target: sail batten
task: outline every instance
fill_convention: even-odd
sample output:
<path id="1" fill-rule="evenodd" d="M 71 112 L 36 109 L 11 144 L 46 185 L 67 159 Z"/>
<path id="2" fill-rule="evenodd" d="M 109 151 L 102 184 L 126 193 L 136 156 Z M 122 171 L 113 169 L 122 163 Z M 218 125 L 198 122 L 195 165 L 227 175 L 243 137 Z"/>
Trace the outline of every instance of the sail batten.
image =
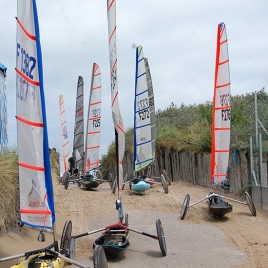
<path id="1" fill-rule="evenodd" d="M 226 30 L 225 24 L 223 23 L 218 25 L 217 42 L 215 71 L 214 90 L 213 105 L 212 128 L 211 162 L 210 181 L 213 184 L 219 184 L 224 180 L 228 179 L 228 167 L 230 148 L 231 111 L 230 94 L 230 82 L 229 65 L 228 46 Z"/>

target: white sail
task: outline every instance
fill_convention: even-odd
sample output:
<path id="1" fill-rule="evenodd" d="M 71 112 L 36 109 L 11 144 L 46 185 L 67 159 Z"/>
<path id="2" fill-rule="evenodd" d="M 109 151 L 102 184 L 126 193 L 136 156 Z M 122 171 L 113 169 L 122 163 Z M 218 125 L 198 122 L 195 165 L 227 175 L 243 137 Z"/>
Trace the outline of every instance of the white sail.
<path id="1" fill-rule="evenodd" d="M 87 172 L 99 166 L 99 157 L 100 143 L 101 121 L 101 75 L 99 66 L 95 62 L 93 65 L 91 85 L 88 110 L 87 127 L 85 153 L 84 172 Z"/>
<path id="2" fill-rule="evenodd" d="M 43 85 L 43 79 L 42 60 L 38 22 L 36 4 L 35 0 L 17 0 L 17 31 L 16 54 L 16 108 L 17 130 L 18 152 L 19 180 L 19 195 L 20 219 L 25 224 L 34 227 L 51 229 L 55 220 L 53 193 L 47 130 L 44 90 Z"/>
<path id="3" fill-rule="evenodd" d="M 83 109 L 84 103 L 84 86 L 83 77 L 79 76 L 78 78 L 77 91 L 76 101 L 75 120 L 74 134 L 73 151 L 73 155 L 75 158 L 75 167 L 79 168 L 79 170 L 83 170 L 84 147 L 84 107 Z"/>
<path id="4" fill-rule="evenodd" d="M 145 62 L 145 66 L 147 83 L 149 100 L 150 112 L 151 133 L 151 137 L 153 161 L 154 161 L 155 157 L 156 132 L 156 117 L 155 112 L 154 95 L 152 81 L 149 64 L 147 57 L 144 61 Z"/>
<path id="5" fill-rule="evenodd" d="M 63 95 L 61 95 L 60 94 L 59 99 L 60 114 L 61 128 L 62 143 L 63 159 L 64 171 L 67 171 L 69 166 L 68 161 L 69 157 L 71 156 L 70 154 L 69 145 L 69 141 L 67 128 L 65 112 L 64 106 L 64 102 Z"/>
<path id="6" fill-rule="evenodd" d="M 135 170 L 136 172 L 144 168 L 152 163 L 153 159 L 151 131 L 150 106 L 147 79 L 145 65 L 145 59 L 143 55 L 143 50 L 141 46 L 136 47 L 136 66 L 135 89 L 134 116 L 134 158 Z"/>
<path id="7" fill-rule="evenodd" d="M 230 136 L 231 112 L 231 106 L 230 101 L 231 97 L 230 92 L 230 83 L 229 64 L 228 47 L 228 43 L 225 24 L 221 22 L 218 26 L 216 60 L 214 90 L 213 110 L 212 133 L 212 142 L 211 165 L 211 169 L 210 180 L 212 184 L 217 184 L 224 180 L 228 179 L 228 164 L 229 158 Z"/>
<path id="8" fill-rule="evenodd" d="M 118 188 L 120 191 L 122 186 L 123 180 L 123 168 L 122 164 L 125 148 L 125 133 L 122 119 L 119 106 L 118 95 L 118 86 L 117 63 L 117 58 L 116 35 L 116 0 L 107 0 L 108 31 L 109 52 L 110 66 L 111 91 L 111 100 L 112 114 L 116 136 L 116 145 L 118 146 L 117 151 L 117 155 L 118 177 L 117 175 L 118 183 Z"/>

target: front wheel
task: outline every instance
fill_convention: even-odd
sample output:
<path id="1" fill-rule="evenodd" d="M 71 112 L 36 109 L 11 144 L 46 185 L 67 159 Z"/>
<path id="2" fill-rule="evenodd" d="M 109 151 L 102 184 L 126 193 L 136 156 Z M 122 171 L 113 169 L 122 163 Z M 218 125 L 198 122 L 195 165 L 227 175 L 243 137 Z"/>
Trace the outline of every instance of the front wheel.
<path id="1" fill-rule="evenodd" d="M 163 228 L 162 224 L 161 223 L 160 219 L 157 219 L 156 222 L 156 226 L 157 234 L 159 242 L 160 249 L 163 256 L 166 256 L 167 252 L 166 244 L 165 239 Z"/>

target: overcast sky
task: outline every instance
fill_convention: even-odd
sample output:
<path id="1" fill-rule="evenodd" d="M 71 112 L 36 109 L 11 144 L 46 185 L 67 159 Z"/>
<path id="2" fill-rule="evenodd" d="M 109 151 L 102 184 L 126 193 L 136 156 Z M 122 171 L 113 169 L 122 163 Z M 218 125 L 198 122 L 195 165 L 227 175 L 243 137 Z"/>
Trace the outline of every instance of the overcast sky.
<path id="1" fill-rule="evenodd" d="M 145 57 L 149 60 L 154 89 L 156 110 L 167 108 L 173 101 L 177 106 L 212 101 L 213 93 L 217 27 L 218 23 L 225 22 L 227 31 L 230 65 L 231 89 L 232 95 L 243 94 L 259 90 L 264 86 L 268 87 L 268 14 L 268 0 L 227 0 L 223 1 L 209 0 L 135 0 L 117 0 L 117 41 L 118 64 L 119 102 L 125 129 L 133 127 L 133 111 L 135 68 L 135 45 L 142 45 Z M 36 0 L 38 12 L 42 53 L 49 142 L 50 147 L 62 152 L 59 107 L 58 100 L 61 93 L 64 97 L 68 131 L 72 150 L 76 90 L 78 75 L 83 76 L 85 86 L 84 113 L 87 114 L 87 110 L 93 61 L 100 65 L 102 81 L 102 116 L 101 153 L 107 153 L 107 148 L 114 139 L 114 134 L 111 110 L 109 67 L 107 9 L 106 0 Z M 0 0 L 0 60 L 7 68 L 8 131 L 9 147 L 16 147 L 15 94 L 16 25 L 17 0 Z"/>

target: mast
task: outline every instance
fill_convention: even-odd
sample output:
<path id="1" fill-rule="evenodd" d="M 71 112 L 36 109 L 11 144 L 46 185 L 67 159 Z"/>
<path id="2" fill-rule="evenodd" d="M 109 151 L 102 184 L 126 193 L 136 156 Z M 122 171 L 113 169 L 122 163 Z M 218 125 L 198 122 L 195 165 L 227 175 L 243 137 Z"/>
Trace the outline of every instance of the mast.
<path id="1" fill-rule="evenodd" d="M 141 46 L 136 47 L 136 65 L 135 88 L 135 92 L 134 115 L 134 161 L 135 165 L 134 170 L 136 172 L 146 167 L 151 164 L 153 160 L 153 156 L 151 134 L 151 127 L 150 108 L 148 88 L 147 79 L 147 74 L 145 66 L 145 60 L 143 54 L 143 50 Z"/>
<path id="2" fill-rule="evenodd" d="M 211 161 L 210 182 L 213 184 L 218 184 L 222 181 L 228 178 L 228 170 L 230 139 L 231 106 L 230 101 L 230 81 L 229 66 L 228 45 L 228 41 L 227 37 L 225 23 L 218 24 L 216 59 L 215 69 L 214 92 L 213 105 L 212 128 L 212 140 Z"/>
<path id="3" fill-rule="evenodd" d="M 114 124 L 115 132 L 116 153 L 117 173 L 118 197 L 120 199 L 123 181 L 123 168 L 122 164 L 125 148 L 125 133 L 122 119 L 119 106 L 118 95 L 118 90 L 117 67 L 117 58 L 116 35 L 116 0 L 107 0 L 108 31 L 109 52 L 110 66 L 111 91 L 111 99 L 112 115 Z"/>
<path id="4" fill-rule="evenodd" d="M 17 35 L 16 58 L 16 108 L 17 130 L 18 158 L 19 180 L 19 209 L 21 222 L 28 226 L 40 229 L 52 229 L 55 222 L 55 217 L 54 202 L 50 161 L 50 155 L 48 143 L 45 100 L 43 82 L 43 78 L 42 59 L 37 11 L 35 0 L 27 0 L 23 1 L 17 0 Z"/>
<path id="5" fill-rule="evenodd" d="M 89 100 L 88 111 L 87 126 L 85 149 L 84 172 L 88 172 L 94 168 L 99 167 L 99 157 L 100 143 L 101 121 L 101 75 L 99 65 L 95 63 L 93 63 L 92 73 L 91 86 Z"/>
<path id="6" fill-rule="evenodd" d="M 68 169 L 68 160 L 70 156 L 69 145 L 68 133 L 66 123 L 66 119 L 64 106 L 64 102 L 63 95 L 60 95 L 59 98 L 60 115 L 61 125 L 62 144 L 63 155 L 63 159 L 64 171 L 67 171 Z"/>
<path id="7" fill-rule="evenodd" d="M 73 151 L 73 155 L 75 158 L 75 167 L 78 168 L 81 172 L 83 169 L 84 149 L 84 107 L 83 109 L 84 103 L 84 86 L 83 77 L 79 76 L 78 78 L 77 89 L 76 101 L 75 120 L 74 134 Z"/>

